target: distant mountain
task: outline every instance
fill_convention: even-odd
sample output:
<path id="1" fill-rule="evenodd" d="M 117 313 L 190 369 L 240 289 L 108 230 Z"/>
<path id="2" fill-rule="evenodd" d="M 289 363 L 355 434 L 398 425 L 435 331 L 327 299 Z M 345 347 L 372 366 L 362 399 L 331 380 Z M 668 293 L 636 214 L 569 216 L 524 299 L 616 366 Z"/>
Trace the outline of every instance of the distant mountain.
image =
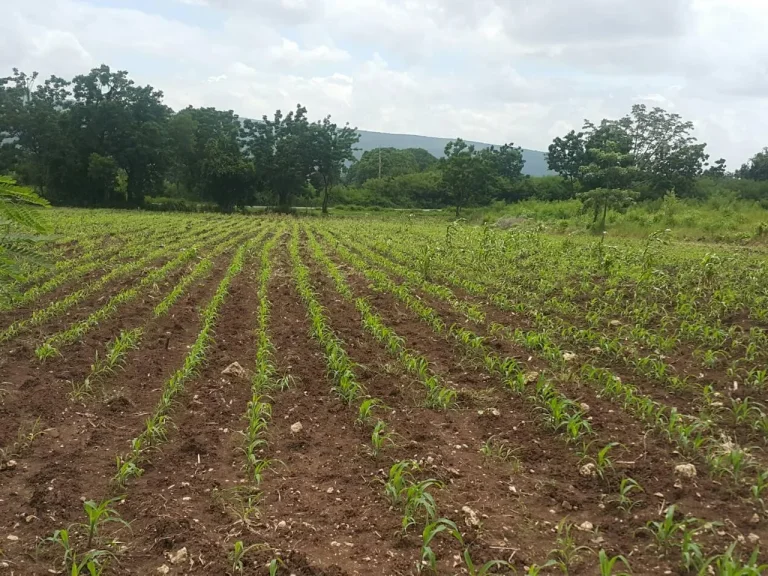
<path id="1" fill-rule="evenodd" d="M 360 149 L 356 154 L 358 158 L 366 151 L 374 149 L 387 147 L 399 149 L 412 148 L 421 148 L 425 149 L 438 158 L 443 156 L 445 146 L 451 139 L 415 135 L 395 134 L 359 130 L 360 140 L 356 147 Z M 545 153 L 540 151 L 523 149 L 523 157 L 525 161 L 523 173 L 532 176 L 550 175 L 555 173 L 548 171 Z M 487 148 L 492 144 L 468 141 L 478 149 Z"/>

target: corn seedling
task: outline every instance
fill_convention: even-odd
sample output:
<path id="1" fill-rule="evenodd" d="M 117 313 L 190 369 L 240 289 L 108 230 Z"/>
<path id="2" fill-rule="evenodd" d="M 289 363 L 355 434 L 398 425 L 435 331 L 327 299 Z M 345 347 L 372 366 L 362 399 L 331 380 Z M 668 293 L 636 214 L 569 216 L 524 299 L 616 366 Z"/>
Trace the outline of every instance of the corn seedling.
<path id="1" fill-rule="evenodd" d="M 557 524 L 557 548 L 550 551 L 549 556 L 564 574 L 569 574 L 571 569 L 581 560 L 583 552 L 593 552 L 588 546 L 577 544 L 572 534 L 573 524 L 568 522 L 566 517 Z"/>
<path id="2" fill-rule="evenodd" d="M 629 572 L 621 572 L 617 571 L 620 562 L 626 570 L 630 570 L 629 564 L 626 558 L 621 555 L 610 557 L 602 548 L 598 553 L 598 557 L 600 576 L 629 576 Z"/>
<path id="3" fill-rule="evenodd" d="M 385 421 L 379 420 L 374 427 L 371 436 L 371 444 L 369 449 L 371 454 L 374 458 L 377 458 L 386 445 L 393 446 L 395 445 L 393 437 L 394 433 L 387 431 Z"/>

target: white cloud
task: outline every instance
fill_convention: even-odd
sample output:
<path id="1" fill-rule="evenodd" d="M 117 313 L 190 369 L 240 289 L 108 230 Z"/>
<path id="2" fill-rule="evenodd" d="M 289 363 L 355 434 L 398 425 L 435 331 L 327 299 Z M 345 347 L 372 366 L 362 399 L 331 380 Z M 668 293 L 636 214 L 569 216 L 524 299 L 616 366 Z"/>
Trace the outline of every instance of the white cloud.
<path id="1" fill-rule="evenodd" d="M 158 0 L 151 13 L 134 8 L 129 0 L 116 0 L 108 7 L 91 3 L 96 0 L 24 0 L 6 8 L 0 24 L 0 75 L 14 67 L 71 77 L 103 62 L 129 71 L 136 80 L 162 89 L 170 106 L 178 108 L 191 104 L 233 109 L 242 116 L 258 116 L 304 103 L 314 119 L 328 114 L 363 128 L 499 142 L 513 141 L 526 147 L 545 149 L 553 137 L 582 125 L 583 120 L 624 115 L 635 102 L 664 106 L 693 121 L 713 156 L 726 156 L 732 169 L 768 143 L 761 128 L 768 122 L 768 2 L 760 0 L 474 0 Z"/>
<path id="2" fill-rule="evenodd" d="M 283 38 L 281 44 L 270 47 L 269 53 L 274 62 L 281 65 L 294 66 L 300 66 L 324 63 L 329 63 L 342 62 L 350 59 L 350 55 L 345 51 L 337 48 L 324 45 L 303 49 L 296 42 Z"/>

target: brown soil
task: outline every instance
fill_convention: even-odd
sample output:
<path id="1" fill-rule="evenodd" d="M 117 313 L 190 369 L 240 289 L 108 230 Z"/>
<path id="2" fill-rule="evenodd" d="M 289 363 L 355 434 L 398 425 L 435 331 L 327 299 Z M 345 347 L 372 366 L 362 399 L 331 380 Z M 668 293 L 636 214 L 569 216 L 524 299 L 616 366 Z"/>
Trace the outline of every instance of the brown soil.
<path id="1" fill-rule="evenodd" d="M 370 454 L 370 428 L 356 423 L 357 407 L 344 404 L 331 388 L 322 347 L 311 335 L 306 310 L 296 290 L 285 237 L 278 241 L 268 292 L 271 304 L 270 331 L 278 373 L 292 377 L 291 387 L 270 393 L 272 414 L 264 456 L 274 460 L 258 487 L 249 480 L 241 447 L 247 406 L 251 398 L 250 379 L 221 374 L 234 361 L 250 371 L 254 365 L 258 303 L 259 245 L 250 253 L 217 317 L 214 344 L 207 350 L 205 367 L 177 395 L 167 440 L 119 494 L 111 484 L 117 455 L 125 453 L 159 399 L 161 386 L 181 364 L 199 329 L 199 310 L 208 302 L 231 260 L 231 253 L 218 258 L 212 275 L 191 288 L 164 318 L 151 319 L 157 297 L 150 291 L 53 360 L 40 365 L 31 345 L 19 340 L 0 359 L 4 392 L 0 404 L 0 446 L 7 447 L 38 418 L 45 432 L 15 457 L 16 466 L 0 470 L 0 558 L 16 574 L 46 574 L 61 567 L 57 548 L 37 545 L 56 530 L 84 520 L 81 500 L 124 496 L 115 506 L 130 528 L 111 523 L 102 536 L 118 538 L 123 544 L 108 573 L 147 575 L 166 565 L 169 574 L 232 574 L 231 552 L 236 542 L 258 546 L 246 554 L 244 574 L 267 574 L 270 560 L 281 559 L 280 574 L 331 576 L 380 574 L 411 575 L 420 559 L 421 528 L 401 529 L 402 510 L 385 499 L 383 481 L 392 462 L 411 458 L 421 463 L 420 479 L 434 478 L 443 484 L 432 489 L 439 515 L 456 521 L 476 564 L 495 559 L 509 560 L 520 574 L 532 563 L 542 564 L 558 545 L 557 524 L 564 519 L 586 529 L 571 531 L 578 544 L 627 556 L 635 574 L 679 573 L 677 563 L 651 548 L 649 538 L 638 531 L 670 502 L 692 517 L 726 523 L 702 540 L 717 550 L 739 534 L 768 538 L 766 529 L 749 521 L 756 510 L 727 479 L 712 480 L 698 461 L 699 475 L 676 488 L 673 468 L 685 460 L 661 437 L 652 433 L 573 374 L 557 374 L 559 389 L 575 400 L 588 403 L 597 446 L 620 440 L 613 454 L 615 469 L 603 479 L 580 476 L 580 449 L 542 425 L 533 402 L 514 395 L 442 334 L 436 334 L 391 295 L 373 290 L 363 276 L 343 264 L 329 248 L 328 253 L 344 271 L 354 295 L 368 298 L 376 313 L 404 339 L 409 348 L 426 357 L 443 384 L 459 391 L 458 408 L 434 411 L 424 406 L 424 388 L 363 328 L 355 304 L 342 298 L 322 265 L 313 260 L 302 236 L 301 254 L 330 325 L 356 366 L 356 377 L 369 394 L 387 404 L 378 414 L 396 440 L 375 457 Z M 105 393 L 80 404 L 68 399 L 71 383 L 87 375 L 96 351 L 123 329 L 146 326 L 141 347 L 128 355 L 125 368 L 105 381 Z M 440 574 L 461 574 L 458 543 L 442 534 L 433 543 Z M 631 514 L 620 511 L 613 502 L 621 475 L 631 476 L 644 487 Z M 514 356 L 530 370 L 544 370 L 546 361 L 498 337 L 488 341 L 499 354 Z M 485 325 L 469 325 L 445 303 L 418 292 L 448 323 L 459 322 L 490 338 Z M 49 334 L 99 307 L 98 298 L 83 303 L 72 317 L 45 324 Z M 586 551 L 569 569 L 575 576 L 596 574 L 596 557 Z M 483 455 L 480 448 L 491 438 L 511 449 L 506 460 Z M 488 319 L 515 327 L 516 317 L 487 307 Z M 256 512 L 246 518 L 241 512 L 248 493 L 257 501 Z M 170 289 L 179 272 L 160 286 L 160 294 Z M 186 559 L 176 564 L 171 558 L 186 547 Z"/>

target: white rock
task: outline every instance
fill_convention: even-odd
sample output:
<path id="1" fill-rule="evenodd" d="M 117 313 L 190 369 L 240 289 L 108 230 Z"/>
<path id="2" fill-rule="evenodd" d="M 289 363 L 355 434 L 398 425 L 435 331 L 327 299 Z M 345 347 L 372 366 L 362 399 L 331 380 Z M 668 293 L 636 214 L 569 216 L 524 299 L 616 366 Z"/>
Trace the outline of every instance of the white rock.
<path id="1" fill-rule="evenodd" d="M 582 531 L 589 532 L 593 530 L 594 529 L 594 525 L 590 522 L 588 521 L 584 521 L 583 523 L 578 526 L 578 529 Z"/>
<path id="2" fill-rule="evenodd" d="M 328 487 L 326 491 L 328 494 L 332 494 L 334 491 L 333 487 Z"/>
<path id="3" fill-rule="evenodd" d="M 759 515 L 760 514 L 754 513 L 750 520 L 750 523 L 754 525 L 755 525 L 759 524 L 761 519 Z"/>
<path id="4" fill-rule="evenodd" d="M 235 376 L 241 378 L 246 378 L 247 374 L 246 370 L 237 362 L 233 362 L 233 363 L 226 367 L 222 372 L 223 375 L 230 375 Z"/>
<path id="5" fill-rule="evenodd" d="M 278 530 L 285 530 L 287 527 L 287 523 L 283 520 L 282 520 L 278 522 L 277 527 Z"/>
<path id="6" fill-rule="evenodd" d="M 680 477 L 687 478 L 693 478 L 697 476 L 697 472 L 696 467 L 692 464 L 680 464 L 675 467 L 675 475 Z"/>
<path id="7" fill-rule="evenodd" d="M 11 541 L 15 541 L 14 542 L 19 540 L 19 537 L 15 535 L 11 534 L 10 533 L 7 537 L 7 540 Z"/>
<path id="8" fill-rule="evenodd" d="M 168 558 L 171 564 L 178 564 L 186 562 L 188 555 L 187 547 L 183 547 L 173 554 L 169 554 Z"/>
<path id="9" fill-rule="evenodd" d="M 291 425 L 290 429 L 293 434 L 297 434 L 303 430 L 303 425 L 299 422 L 295 422 L 295 423 Z"/>
<path id="10" fill-rule="evenodd" d="M 756 545 L 760 540 L 760 537 L 754 533 L 750 533 L 747 537 L 747 539 L 752 545 Z"/>
<path id="11" fill-rule="evenodd" d="M 538 379 L 539 375 L 539 372 L 535 371 L 529 371 L 531 372 L 527 372 L 524 376 L 526 385 L 527 384 L 534 382 Z"/>
<path id="12" fill-rule="evenodd" d="M 157 568 L 157 573 L 165 575 L 170 573 L 170 567 L 164 564 Z"/>
<path id="13" fill-rule="evenodd" d="M 498 417 L 500 416 L 500 412 L 499 409 L 495 408 L 491 408 L 490 411 L 490 412 L 493 416 Z"/>
<path id="14" fill-rule="evenodd" d="M 590 411 L 590 407 L 587 403 L 581 402 L 580 405 L 582 412 L 586 413 Z"/>
<path id="15" fill-rule="evenodd" d="M 581 476 L 586 477 L 592 477 L 596 476 L 596 467 L 594 463 L 588 463 L 580 467 L 579 472 Z"/>
<path id="16" fill-rule="evenodd" d="M 571 352 L 564 352 L 563 355 L 563 360 L 567 362 L 570 361 L 574 360 L 576 358 L 576 354 Z"/>
<path id="17" fill-rule="evenodd" d="M 478 519 L 476 511 L 475 511 L 468 506 L 463 506 L 462 509 L 465 515 L 465 523 L 470 527 L 478 527 L 480 524 L 480 520 Z"/>

